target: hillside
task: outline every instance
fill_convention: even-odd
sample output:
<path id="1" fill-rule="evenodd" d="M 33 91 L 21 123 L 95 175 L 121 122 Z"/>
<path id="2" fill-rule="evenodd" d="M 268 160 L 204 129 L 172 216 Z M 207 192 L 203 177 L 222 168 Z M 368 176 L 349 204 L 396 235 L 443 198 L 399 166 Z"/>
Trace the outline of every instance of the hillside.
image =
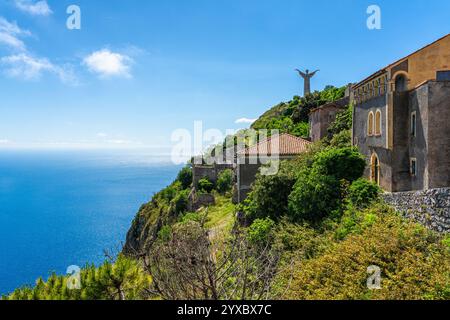
<path id="1" fill-rule="evenodd" d="M 184 168 L 172 184 L 153 196 L 152 200 L 141 207 L 128 233 L 124 249 L 115 264 L 107 264 L 100 268 L 87 267 L 82 274 L 87 289 L 68 292 L 63 288 L 68 278 L 55 276 L 45 283 L 40 279 L 36 287 L 17 290 L 10 298 L 23 299 L 43 299 L 47 298 L 78 299 L 100 298 L 121 299 L 397 299 L 450 299 L 450 237 L 428 230 L 422 226 L 406 219 L 382 202 L 379 187 L 362 178 L 366 160 L 350 144 L 351 110 L 350 105 L 348 111 L 340 114 L 330 130 L 333 137 L 314 144 L 309 151 L 292 161 L 282 163 L 278 174 L 271 176 L 258 176 L 247 200 L 236 207 L 231 199 L 231 181 L 229 175 L 223 175 L 217 185 L 202 182 L 201 191 L 215 196 L 215 204 L 192 212 L 188 211 L 192 180 L 192 173 L 189 167 Z M 312 108 L 342 97 L 345 88 L 328 87 L 305 98 L 294 97 L 292 101 L 276 105 L 259 118 L 253 125 L 253 129 L 275 129 L 300 136 L 308 132 L 307 115 Z M 381 270 L 381 287 L 375 290 L 367 287 L 373 266 Z"/>

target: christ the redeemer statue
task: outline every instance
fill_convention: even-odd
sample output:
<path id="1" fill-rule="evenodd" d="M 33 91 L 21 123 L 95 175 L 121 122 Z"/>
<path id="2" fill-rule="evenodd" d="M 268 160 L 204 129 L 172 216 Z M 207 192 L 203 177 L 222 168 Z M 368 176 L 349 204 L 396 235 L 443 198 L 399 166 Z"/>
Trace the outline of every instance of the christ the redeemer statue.
<path id="1" fill-rule="evenodd" d="M 320 70 L 317 70 L 311 73 L 310 74 L 308 69 L 304 72 L 301 71 L 297 69 L 296 70 L 299 74 L 304 80 L 304 96 L 305 96 L 311 93 L 311 85 L 310 81 L 313 76 Z"/>

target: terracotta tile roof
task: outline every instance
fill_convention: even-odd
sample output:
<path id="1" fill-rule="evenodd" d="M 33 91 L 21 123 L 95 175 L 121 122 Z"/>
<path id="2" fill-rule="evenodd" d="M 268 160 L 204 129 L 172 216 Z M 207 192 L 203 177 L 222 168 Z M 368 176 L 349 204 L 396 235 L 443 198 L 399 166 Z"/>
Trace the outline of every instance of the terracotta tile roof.
<path id="1" fill-rule="evenodd" d="M 283 134 L 270 137 L 238 153 L 238 155 L 254 156 L 263 155 L 275 155 L 286 156 L 297 155 L 307 151 L 308 147 L 312 143 L 304 139 L 299 138 L 289 134 Z"/>

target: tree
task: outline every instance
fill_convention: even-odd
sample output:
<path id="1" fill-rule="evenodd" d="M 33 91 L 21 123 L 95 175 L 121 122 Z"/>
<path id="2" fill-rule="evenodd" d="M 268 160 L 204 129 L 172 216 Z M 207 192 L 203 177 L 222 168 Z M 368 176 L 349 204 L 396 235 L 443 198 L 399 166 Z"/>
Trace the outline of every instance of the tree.
<path id="1" fill-rule="evenodd" d="M 288 205 L 289 209 L 289 216 L 295 221 L 304 221 L 314 223 L 320 222 L 324 218 L 330 216 L 332 212 L 339 208 L 341 195 L 340 194 L 340 184 L 336 177 L 324 175 L 314 170 L 310 172 L 306 171 L 302 173 L 296 183 L 292 192 L 289 196 L 289 201 Z"/>
<path id="2" fill-rule="evenodd" d="M 367 207 L 376 200 L 378 200 L 381 192 L 381 190 L 379 186 L 367 180 L 367 179 L 362 178 L 353 182 L 349 189 L 348 196 L 347 196 L 351 204 L 358 208 L 362 209 Z"/>
<path id="3" fill-rule="evenodd" d="M 178 174 L 177 179 L 181 184 L 182 189 L 186 189 L 190 187 L 192 183 L 193 177 L 192 169 L 188 166 L 185 166 Z"/>
<path id="4" fill-rule="evenodd" d="M 262 219 L 268 217 L 276 221 L 282 216 L 286 214 L 288 210 L 288 198 L 296 181 L 295 172 L 291 171 L 289 165 L 282 163 L 279 174 L 273 175 L 258 175 L 252 187 L 252 190 L 240 208 L 245 214 L 247 219 L 251 221 L 259 218 Z"/>
<path id="5" fill-rule="evenodd" d="M 328 130 L 329 134 L 333 136 L 340 133 L 341 132 L 346 130 L 350 130 L 352 128 L 353 112 L 353 106 L 349 105 L 345 111 L 340 112 L 336 115 L 336 119 L 330 126 Z"/>
<path id="6" fill-rule="evenodd" d="M 224 194 L 232 189 L 233 185 L 233 178 L 234 174 L 232 170 L 228 169 L 221 172 L 218 177 L 217 184 L 217 189 L 220 193 Z"/>
<path id="7" fill-rule="evenodd" d="M 339 180 L 344 179 L 350 182 L 358 179 L 363 175 L 366 164 L 364 156 L 360 154 L 357 148 L 349 147 L 337 149 L 333 148 L 328 148 L 317 154 L 313 167 L 317 171 L 324 175 L 332 176 Z"/>
<path id="8" fill-rule="evenodd" d="M 270 235 L 273 230 L 275 226 L 275 222 L 269 218 L 263 219 L 256 219 L 248 229 L 248 238 L 251 243 L 258 245 L 266 245 L 270 240 Z"/>
<path id="9" fill-rule="evenodd" d="M 198 183 L 198 187 L 200 192 L 209 193 L 211 193 L 214 188 L 214 185 L 209 179 L 205 177 L 205 178 L 200 179 Z"/>
<path id="10" fill-rule="evenodd" d="M 257 247 L 248 242 L 244 232 L 237 230 L 229 241 L 213 244 L 210 240 L 208 232 L 197 222 L 191 221 L 184 224 L 180 224 L 175 227 L 170 241 L 166 243 L 158 242 L 148 251 L 146 262 L 146 267 L 153 280 L 153 286 L 151 290 L 155 295 L 163 299 L 172 300 L 259 300 L 268 297 L 272 280 L 275 276 L 279 259 L 279 253 L 267 247 Z"/>
<path id="11" fill-rule="evenodd" d="M 151 282 L 151 278 L 145 271 L 140 262 L 126 257 L 123 255 L 119 255 L 114 263 L 108 261 L 97 268 L 93 265 L 84 267 L 79 273 L 81 289 L 68 289 L 69 277 L 52 274 L 46 282 L 42 278 L 38 279 L 34 287 L 25 287 L 18 289 L 8 296 L 2 299 L 19 300 L 133 300 L 142 299 L 147 296 L 147 290 L 150 286 Z"/>
<path id="12" fill-rule="evenodd" d="M 172 212 L 176 214 L 177 215 L 179 215 L 183 213 L 187 210 L 189 201 L 188 197 L 189 197 L 190 190 L 181 190 L 183 191 L 179 191 L 175 197 L 171 202 L 171 204 Z"/>

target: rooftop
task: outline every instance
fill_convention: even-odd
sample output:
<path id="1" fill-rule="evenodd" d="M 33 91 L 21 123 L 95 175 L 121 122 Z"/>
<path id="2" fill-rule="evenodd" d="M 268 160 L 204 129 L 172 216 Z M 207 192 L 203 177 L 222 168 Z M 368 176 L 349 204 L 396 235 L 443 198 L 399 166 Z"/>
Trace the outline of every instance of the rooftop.
<path id="1" fill-rule="evenodd" d="M 390 68 L 409 58 L 419 52 L 443 40 L 448 37 L 450 37 L 450 33 L 446 35 L 433 42 L 410 54 L 396 61 L 381 69 L 364 79 L 353 86 L 353 88 L 356 88 L 360 86 L 364 83 L 383 74 Z"/>
<path id="2" fill-rule="evenodd" d="M 263 140 L 260 142 L 238 153 L 238 155 L 252 156 L 265 155 L 272 155 L 289 156 L 298 155 L 307 151 L 310 144 L 311 146 L 311 142 L 301 138 L 288 134 L 282 134 L 280 135 L 276 135 Z"/>
<path id="3" fill-rule="evenodd" d="M 310 113 L 312 113 L 316 111 L 330 107 L 334 107 L 342 109 L 347 107 L 349 105 L 350 101 L 350 97 L 345 97 L 338 100 L 324 104 L 324 105 L 318 107 L 311 110 Z"/>

